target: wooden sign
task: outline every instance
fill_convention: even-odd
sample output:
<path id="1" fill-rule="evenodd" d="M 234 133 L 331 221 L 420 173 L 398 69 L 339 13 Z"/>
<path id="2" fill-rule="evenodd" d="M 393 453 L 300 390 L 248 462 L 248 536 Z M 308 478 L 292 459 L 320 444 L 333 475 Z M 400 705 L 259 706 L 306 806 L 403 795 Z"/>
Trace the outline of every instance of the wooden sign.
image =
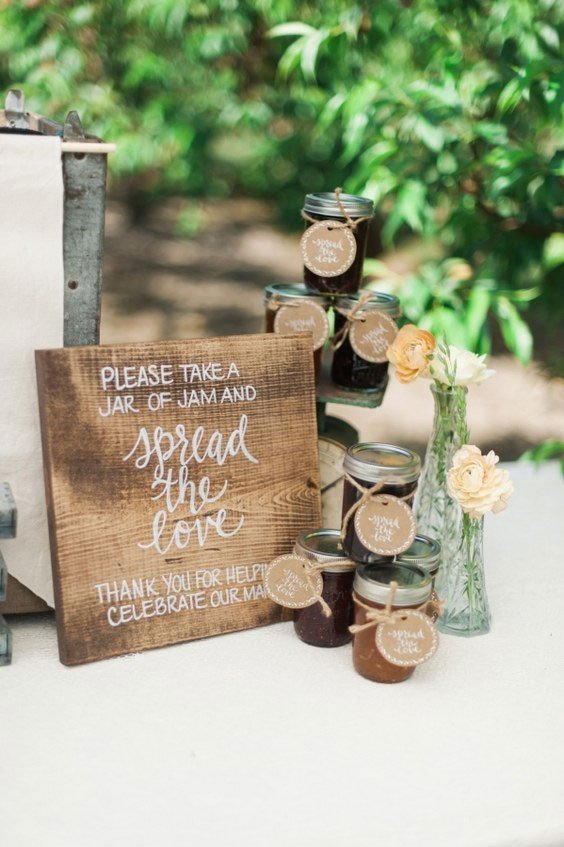
<path id="1" fill-rule="evenodd" d="M 283 612 L 263 591 L 263 569 L 275 557 L 290 552 L 298 533 L 321 526 L 313 370 L 309 335 L 267 335 L 37 351 L 36 355 L 60 658 L 67 665 L 280 621 Z"/>

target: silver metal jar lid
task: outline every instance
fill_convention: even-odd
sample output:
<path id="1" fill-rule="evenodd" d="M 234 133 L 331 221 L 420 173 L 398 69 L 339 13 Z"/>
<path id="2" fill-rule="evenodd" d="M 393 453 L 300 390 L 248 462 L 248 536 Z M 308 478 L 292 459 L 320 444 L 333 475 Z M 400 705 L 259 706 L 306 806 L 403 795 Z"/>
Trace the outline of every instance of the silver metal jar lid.
<path id="1" fill-rule="evenodd" d="M 384 312 L 393 316 L 399 316 L 401 312 L 399 299 L 393 295 L 382 292 L 369 292 L 366 288 L 357 293 L 338 298 L 336 304 L 338 306 L 345 309 L 351 309 L 356 306 L 361 296 L 365 296 L 366 293 L 371 293 L 370 299 L 363 304 L 362 309 L 367 311 L 376 310 Z"/>
<path id="2" fill-rule="evenodd" d="M 348 447 L 344 460 L 344 470 L 354 477 L 363 481 L 375 483 L 386 477 L 397 479 L 398 486 L 418 480 L 421 468 L 421 460 L 417 453 L 408 449 L 399 446 L 375 442 L 363 442 Z"/>
<path id="3" fill-rule="evenodd" d="M 330 573 L 343 572 L 343 566 L 348 563 L 351 571 L 356 568 L 356 564 L 348 559 L 342 547 L 340 531 L 335 529 L 320 529 L 303 533 L 297 538 L 294 552 L 320 564 L 326 563 L 324 570 Z"/>
<path id="4" fill-rule="evenodd" d="M 359 597 L 383 605 L 387 604 L 390 592 L 390 583 L 394 580 L 398 585 L 393 600 L 393 606 L 414 606 L 422 604 L 432 595 L 432 578 L 420 567 L 391 563 L 377 562 L 368 564 L 358 564 L 352 588 Z"/>
<path id="5" fill-rule="evenodd" d="M 320 193 L 307 194 L 304 203 L 304 211 L 314 215 L 345 219 L 343 214 L 337 203 L 337 198 L 335 192 L 324 192 Z M 352 218 L 358 218 L 373 215 L 373 211 L 374 205 L 372 200 L 360 196 L 342 193 L 340 196 L 340 202 L 348 214 Z"/>
<path id="6" fill-rule="evenodd" d="M 321 294 L 307 288 L 304 284 L 277 283 L 269 285 L 265 289 L 265 302 L 267 302 L 276 295 L 281 303 L 290 302 L 297 298 L 307 298 L 317 300 L 319 304 L 324 306 L 329 304 L 329 300 Z"/>
<path id="7" fill-rule="evenodd" d="M 441 547 L 440 543 L 434 539 L 426 535 L 418 534 L 409 548 L 395 558 L 396 563 L 416 566 L 431 574 L 435 574 L 440 565 Z"/>

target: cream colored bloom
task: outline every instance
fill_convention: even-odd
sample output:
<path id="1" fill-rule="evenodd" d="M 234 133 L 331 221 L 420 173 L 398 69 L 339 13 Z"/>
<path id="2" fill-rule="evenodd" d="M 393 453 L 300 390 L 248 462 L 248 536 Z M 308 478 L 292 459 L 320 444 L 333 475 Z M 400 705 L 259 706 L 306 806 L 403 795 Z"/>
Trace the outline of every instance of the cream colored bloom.
<path id="1" fill-rule="evenodd" d="M 464 445 L 454 454 L 452 467 L 447 473 L 447 488 L 450 496 L 460 504 L 464 512 L 474 519 L 478 519 L 490 511 L 496 513 L 506 508 L 507 502 L 514 489 L 508 471 L 496 468 L 499 458 L 492 450 L 485 456 L 475 445 Z"/>
<path id="2" fill-rule="evenodd" d="M 401 383 L 409 383 L 426 370 L 428 365 L 430 356 L 436 345 L 436 341 L 433 335 L 428 331 L 419 329 L 413 324 L 407 324 L 400 329 L 387 351 L 388 360 L 395 366 L 396 376 Z"/>
<path id="3" fill-rule="evenodd" d="M 449 373 L 445 370 L 445 361 L 440 361 L 436 354 L 431 357 L 428 372 L 424 374 L 442 384 L 448 385 L 452 384 L 464 386 L 481 382 L 495 374 L 494 370 L 488 368 L 485 362 L 486 355 L 479 356 L 467 350 L 458 348 L 453 345 L 449 345 Z M 450 374 L 455 373 L 454 382 L 451 382 Z"/>

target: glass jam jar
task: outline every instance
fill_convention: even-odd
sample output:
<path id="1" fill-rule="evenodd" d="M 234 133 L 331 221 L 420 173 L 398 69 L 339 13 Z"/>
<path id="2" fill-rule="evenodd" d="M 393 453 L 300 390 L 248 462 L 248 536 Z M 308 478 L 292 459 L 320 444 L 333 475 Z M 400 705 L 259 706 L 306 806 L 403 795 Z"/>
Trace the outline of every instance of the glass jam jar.
<path id="1" fill-rule="evenodd" d="M 399 446 L 375 442 L 362 442 L 349 447 L 345 455 L 343 466 L 344 472 L 350 476 L 364 489 L 369 489 L 381 481 L 387 480 L 377 494 L 388 494 L 398 497 L 407 497 L 406 502 L 411 508 L 421 468 L 421 461 L 419 455 L 413 451 Z M 359 563 L 377 562 L 382 560 L 382 555 L 370 551 L 361 541 L 356 533 L 354 515 L 349 518 L 343 545 L 346 556 Z M 343 494 L 342 518 L 344 519 L 351 508 L 362 496 L 362 492 L 357 489 L 345 476 Z"/>
<path id="2" fill-rule="evenodd" d="M 433 585 L 440 566 L 441 550 L 441 546 L 439 542 L 426 535 L 418 534 L 409 548 L 400 554 L 394 557 L 381 557 L 377 560 L 385 564 L 395 563 L 400 564 L 404 564 L 409 566 L 414 565 L 422 569 L 432 577 Z"/>
<path id="3" fill-rule="evenodd" d="M 353 585 L 354 622 L 357 626 L 367 623 L 367 611 L 364 607 L 385 610 L 390 594 L 390 582 L 395 581 L 397 585 L 390 611 L 406 609 L 420 609 L 425 612 L 425 607 L 431 596 L 432 584 L 430 576 L 419 567 L 402 565 L 396 562 L 389 564 L 381 562 L 358 566 Z M 356 671 L 366 678 L 376 682 L 389 683 L 401 682 L 409 678 L 415 670 L 414 666 L 404 667 L 392 664 L 382 655 L 376 644 L 376 631 L 379 625 L 377 623 L 355 634 L 353 644 L 353 663 Z"/>
<path id="4" fill-rule="evenodd" d="M 321 529 L 299 535 L 293 552 L 317 564 L 325 564 L 321 574 L 323 582 L 322 596 L 332 612 L 330 617 L 325 616 L 319 603 L 294 611 L 294 628 L 300 639 L 309 644 L 320 647 L 339 647 L 351 641 L 349 627 L 353 621 L 352 587 L 356 564 L 347 560 L 343 552 L 339 531 L 332 529 Z"/>
<path id="5" fill-rule="evenodd" d="M 330 303 L 329 299 L 307 289 L 305 285 L 280 283 L 267 286 L 265 290 L 265 332 L 270 333 L 279 331 L 283 332 L 300 331 L 299 327 L 307 326 L 314 334 L 313 351 L 315 379 L 318 380 L 321 367 L 323 346 L 329 335 L 329 326 L 327 314 Z M 292 304 L 299 304 L 303 302 L 309 304 L 310 314 L 304 316 L 301 312 L 296 321 L 292 320 L 292 310 L 296 307 Z M 283 329 L 279 328 L 278 315 L 285 306 L 288 306 Z"/>
<path id="6" fill-rule="evenodd" d="M 334 349 L 331 372 L 332 381 L 342 389 L 366 392 L 384 392 L 388 379 L 388 361 L 375 362 L 366 360 L 354 350 L 351 341 L 351 325 L 341 345 Z M 395 326 L 393 322 L 400 314 L 400 305 L 397 297 L 383 293 L 374 292 L 355 314 L 356 316 L 382 314 L 391 319 L 384 324 L 384 343 L 387 350 L 395 334 Z M 346 316 L 339 311 L 352 312 L 358 305 L 360 294 L 355 294 L 340 298 L 334 303 L 335 319 L 335 337 L 344 331 L 348 322 Z M 363 297 L 369 294 L 363 292 Z"/>
<path id="7" fill-rule="evenodd" d="M 335 276 L 327 276 L 319 275 L 304 265 L 304 282 L 308 288 L 325 293 L 354 293 L 360 288 L 370 221 L 373 215 L 373 202 L 367 198 L 349 194 L 338 195 L 334 192 L 325 192 L 306 195 L 302 214 L 305 218 L 305 231 L 319 221 L 336 221 L 341 224 L 347 222 L 346 214 L 353 222 L 359 220 L 358 224 L 350 228 L 356 244 L 356 253 L 352 264 L 342 274 Z"/>

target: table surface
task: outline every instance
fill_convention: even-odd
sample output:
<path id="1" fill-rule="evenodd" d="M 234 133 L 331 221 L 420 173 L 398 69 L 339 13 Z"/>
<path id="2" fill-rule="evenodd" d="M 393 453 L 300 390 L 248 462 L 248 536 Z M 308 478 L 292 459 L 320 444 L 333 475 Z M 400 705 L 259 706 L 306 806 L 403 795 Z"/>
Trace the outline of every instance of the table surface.
<path id="1" fill-rule="evenodd" d="M 404 684 L 388 686 L 365 681 L 352 669 L 350 646 L 327 651 L 303 645 L 286 623 L 73 668 L 59 664 L 52 616 L 13 619 L 14 662 L 0 671 L 0 843 L 6 847 L 104 847 L 108 845 L 225 845 L 395 847 L 562 847 L 564 843 L 564 632 L 563 481 L 556 466 L 510 465 L 517 490 L 506 512 L 486 519 L 486 567 L 493 622 L 491 634 L 470 639 L 442 636 L 439 652 Z"/>

